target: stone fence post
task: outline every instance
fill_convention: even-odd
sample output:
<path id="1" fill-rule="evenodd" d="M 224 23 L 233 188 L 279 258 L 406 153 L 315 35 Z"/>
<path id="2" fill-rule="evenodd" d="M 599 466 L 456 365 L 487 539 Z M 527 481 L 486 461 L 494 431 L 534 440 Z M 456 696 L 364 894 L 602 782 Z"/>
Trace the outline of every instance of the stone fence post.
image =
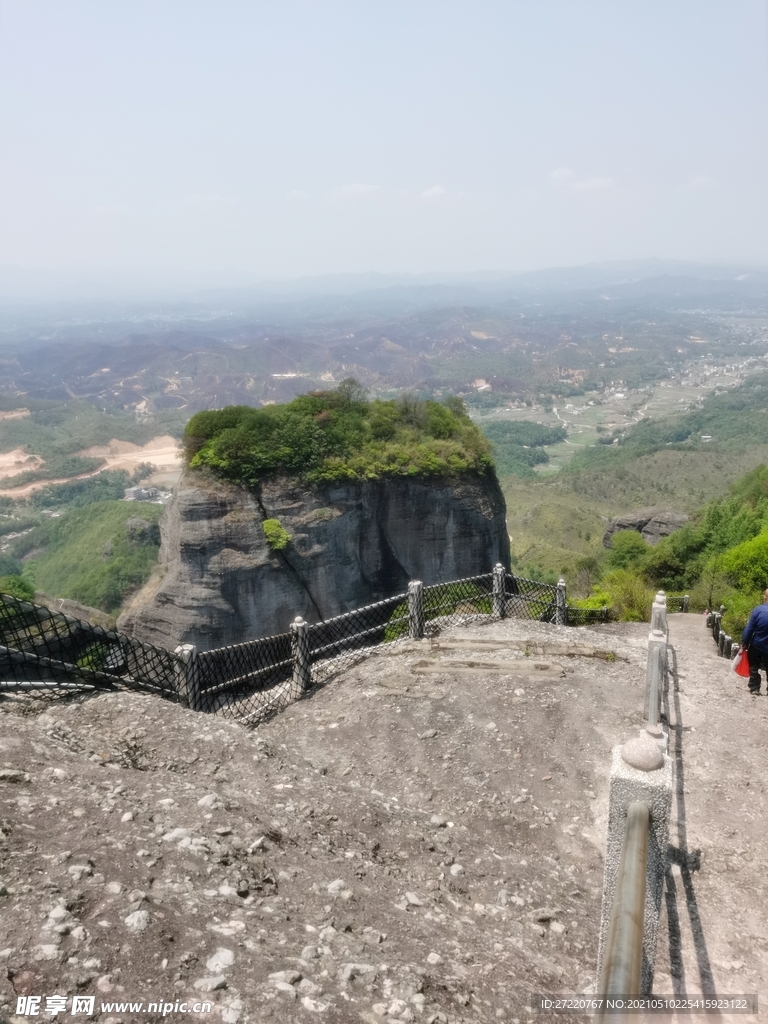
<path id="1" fill-rule="evenodd" d="M 608 932 L 619 869 L 628 809 L 636 801 L 646 804 L 650 812 L 646 869 L 646 884 L 643 920 L 643 944 L 640 995 L 649 995 L 652 990 L 658 928 L 664 884 L 672 793 L 672 768 L 670 758 L 663 753 L 655 739 L 644 731 L 623 745 L 613 748 L 610 778 L 608 824 L 598 961 L 598 977 L 602 972 Z"/>
<path id="2" fill-rule="evenodd" d="M 308 626 L 301 616 L 297 616 L 290 626 L 291 640 L 291 655 L 293 662 L 293 673 L 292 677 L 293 685 L 301 692 L 309 690 L 311 686 L 311 667 Z"/>
<path id="3" fill-rule="evenodd" d="M 424 635 L 425 618 L 424 607 L 424 589 L 422 581 L 411 581 L 408 585 L 408 616 L 409 638 L 414 639 L 422 639 Z"/>
<path id="4" fill-rule="evenodd" d="M 555 622 L 559 625 L 567 625 L 566 592 L 566 582 L 562 577 L 558 580 L 556 595 L 556 609 Z"/>
<path id="5" fill-rule="evenodd" d="M 505 571 L 504 567 L 501 563 L 497 563 L 494 567 L 493 571 L 492 590 L 492 610 L 494 618 L 504 618 L 506 614 L 506 595 L 505 591 L 506 587 Z"/>
<path id="6" fill-rule="evenodd" d="M 176 689 L 188 708 L 195 711 L 202 710 L 196 646 L 191 644 L 183 644 L 176 647 L 174 652 L 178 659 L 174 666 L 174 670 Z"/>
<path id="7" fill-rule="evenodd" d="M 644 716 L 646 722 L 658 724 L 662 697 L 667 675 L 667 636 L 664 631 L 657 629 L 649 632 L 646 677 Z M 656 694 L 656 710 L 652 708 L 651 697 L 655 685 Z"/>
<path id="8" fill-rule="evenodd" d="M 652 605 L 651 616 L 651 631 L 661 631 L 667 634 L 667 615 L 666 596 L 663 591 L 658 591 Z"/>

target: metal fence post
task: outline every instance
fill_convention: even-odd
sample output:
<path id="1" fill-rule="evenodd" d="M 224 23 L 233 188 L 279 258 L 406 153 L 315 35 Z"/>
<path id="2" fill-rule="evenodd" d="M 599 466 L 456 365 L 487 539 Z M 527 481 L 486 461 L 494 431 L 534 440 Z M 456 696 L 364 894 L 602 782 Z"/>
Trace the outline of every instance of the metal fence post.
<path id="1" fill-rule="evenodd" d="M 293 671 L 292 680 L 295 687 L 304 692 L 311 688 L 311 666 L 309 642 L 308 625 L 301 616 L 297 616 L 290 626 L 291 640 L 291 654 L 293 662 Z"/>
<path id="2" fill-rule="evenodd" d="M 424 589 L 422 581 L 411 581 L 408 585 L 408 615 L 409 635 L 410 639 L 422 639 L 424 635 L 425 618 L 424 607 Z"/>
<path id="3" fill-rule="evenodd" d="M 494 567 L 493 571 L 492 588 L 492 609 L 494 618 L 504 618 L 506 614 L 505 573 L 504 567 L 501 563 L 497 563 Z"/>
<path id="4" fill-rule="evenodd" d="M 196 646 L 191 644 L 183 644 L 176 647 L 174 652 L 178 659 L 174 666 L 176 690 L 191 710 L 198 711 L 202 710 Z"/>
<path id="5" fill-rule="evenodd" d="M 566 586 L 565 580 L 562 577 L 558 580 L 556 595 L 556 613 L 555 622 L 559 625 L 567 625 Z"/>

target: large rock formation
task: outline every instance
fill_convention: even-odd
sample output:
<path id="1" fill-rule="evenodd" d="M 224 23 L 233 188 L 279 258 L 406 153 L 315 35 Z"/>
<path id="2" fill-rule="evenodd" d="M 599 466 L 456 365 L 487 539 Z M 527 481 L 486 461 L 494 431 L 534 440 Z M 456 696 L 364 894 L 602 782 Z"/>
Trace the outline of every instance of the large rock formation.
<path id="1" fill-rule="evenodd" d="M 688 516 L 682 513 L 667 510 L 657 507 L 649 507 L 636 510 L 613 519 L 608 525 L 603 538 L 603 544 L 606 548 L 610 547 L 612 538 L 615 533 L 624 530 L 634 530 L 640 533 L 644 540 L 650 545 L 654 545 L 661 539 L 682 528 L 688 520 Z"/>
<path id="2" fill-rule="evenodd" d="M 503 494 L 494 475 L 465 475 L 455 479 L 397 477 L 312 486 L 284 477 L 264 481 L 256 493 L 197 473 L 185 474 L 161 520 L 160 571 L 121 618 L 120 625 L 142 639 L 167 647 L 187 642 L 208 649 L 285 631 L 296 614 L 315 622 L 404 591 L 411 578 L 430 584 L 488 572 L 496 562 L 510 563 Z M 278 552 L 269 546 L 261 523 L 276 518 L 292 539 Z"/>

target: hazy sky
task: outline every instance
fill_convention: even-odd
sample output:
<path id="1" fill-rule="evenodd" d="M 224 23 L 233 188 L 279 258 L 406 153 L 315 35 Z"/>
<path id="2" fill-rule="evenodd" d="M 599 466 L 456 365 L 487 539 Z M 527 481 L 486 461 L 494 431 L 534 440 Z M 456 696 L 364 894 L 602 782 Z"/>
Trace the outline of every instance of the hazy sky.
<path id="1" fill-rule="evenodd" d="M 363 0 L 0 0 L 0 265 L 216 284 L 325 272 L 513 270 L 645 256 L 768 264 L 768 21 L 763 0 Z"/>

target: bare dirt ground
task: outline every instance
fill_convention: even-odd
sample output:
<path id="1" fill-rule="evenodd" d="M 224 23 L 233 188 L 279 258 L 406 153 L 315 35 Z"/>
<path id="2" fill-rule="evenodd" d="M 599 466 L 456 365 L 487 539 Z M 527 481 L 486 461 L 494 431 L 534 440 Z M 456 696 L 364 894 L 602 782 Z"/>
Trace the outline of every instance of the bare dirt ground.
<path id="1" fill-rule="evenodd" d="M 100 458 L 105 462 L 96 470 L 66 478 L 36 481 L 20 487 L 0 489 L 0 496 L 22 499 L 48 485 L 65 483 L 71 480 L 85 479 L 108 469 L 123 469 L 131 473 L 142 463 L 151 463 L 157 468 L 147 482 L 155 485 L 171 487 L 178 481 L 181 471 L 181 449 L 177 440 L 169 435 L 156 437 L 142 446 L 113 438 L 108 445 L 90 447 L 77 453 L 81 457 Z M 36 455 L 27 455 L 23 447 L 10 452 L 0 454 L 0 479 L 6 479 L 25 471 L 38 470 L 45 461 Z"/>
<path id="2" fill-rule="evenodd" d="M 132 473 L 140 463 L 149 462 L 156 466 L 158 470 L 181 470 L 181 448 L 178 441 L 170 435 L 157 436 L 142 446 L 112 438 L 108 445 L 93 446 L 78 453 L 81 457 L 104 458 L 105 464 L 102 469 L 123 469 Z"/>
<path id="3" fill-rule="evenodd" d="M 28 454 L 23 446 L 7 452 L 0 453 L 0 479 L 4 479 L 32 470 L 37 470 L 44 464 L 44 460 L 38 456 Z"/>
<path id="4" fill-rule="evenodd" d="M 457 629 L 448 636 L 370 657 L 253 732 L 227 720 L 196 714 L 154 698 L 124 692 L 62 702 L 4 698 L 0 755 L 0 1016 L 13 1022 L 18 995 L 94 995 L 94 1018 L 111 1022 L 162 1018 L 105 1006 L 109 1003 L 210 999 L 214 1013 L 183 1016 L 224 1021 L 432 1022 L 529 1022 L 531 992 L 588 992 L 595 982 L 610 748 L 636 731 L 643 709 L 647 626 L 626 624 L 575 630 L 509 620 Z M 675 856 L 657 964 L 657 990 L 759 991 L 766 998 L 762 786 L 753 767 L 761 764 L 768 698 L 748 699 L 709 639 L 698 616 L 672 616 L 679 691 L 672 692 L 682 833 L 673 825 Z"/>

